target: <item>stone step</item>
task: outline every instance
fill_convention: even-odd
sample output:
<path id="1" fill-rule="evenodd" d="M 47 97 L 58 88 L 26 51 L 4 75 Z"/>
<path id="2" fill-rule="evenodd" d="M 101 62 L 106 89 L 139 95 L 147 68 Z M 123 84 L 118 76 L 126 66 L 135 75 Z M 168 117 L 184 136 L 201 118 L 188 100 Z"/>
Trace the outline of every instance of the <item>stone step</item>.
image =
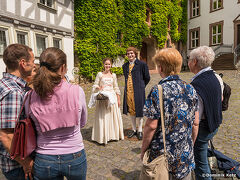
<path id="1" fill-rule="evenodd" d="M 234 65 L 234 57 L 233 53 L 228 53 L 230 54 L 224 54 L 216 58 L 212 65 L 212 68 L 215 70 L 234 70 L 237 68 Z"/>

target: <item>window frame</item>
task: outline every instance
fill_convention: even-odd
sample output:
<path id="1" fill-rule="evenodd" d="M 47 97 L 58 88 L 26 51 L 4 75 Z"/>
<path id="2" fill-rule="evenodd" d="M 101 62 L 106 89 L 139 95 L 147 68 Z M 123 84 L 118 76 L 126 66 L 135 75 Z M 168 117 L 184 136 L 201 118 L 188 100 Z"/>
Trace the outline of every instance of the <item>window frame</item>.
<path id="1" fill-rule="evenodd" d="M 201 4 L 200 6 L 201 1 L 199 0 L 192 0 L 188 1 L 190 2 L 190 19 L 192 19 L 200 16 L 201 14 Z M 198 7 L 199 10 L 199 14 L 194 16 L 193 17 L 193 12 L 194 8 L 193 7 L 193 3 L 197 1 L 198 1 L 199 6 L 196 8 L 195 9 L 196 11 Z"/>
<path id="2" fill-rule="evenodd" d="M 60 41 L 59 44 L 60 45 L 59 49 L 63 50 L 63 41 L 61 37 L 55 37 L 55 35 L 52 39 L 52 47 L 56 47 L 54 45 L 54 40 L 59 40 Z M 57 46 L 56 48 L 58 48 Z"/>
<path id="3" fill-rule="evenodd" d="M 200 46 L 200 27 L 196 27 L 198 28 L 189 29 L 189 50 L 191 50 L 196 48 Z M 192 45 L 192 39 L 193 41 L 192 37 L 192 33 L 198 31 L 198 38 L 197 38 L 193 39 L 196 41 L 198 39 L 198 45 L 194 47 Z"/>
<path id="4" fill-rule="evenodd" d="M 19 29 L 15 29 L 15 42 L 19 43 L 18 40 L 18 34 L 22 34 L 25 35 L 25 39 L 26 43 L 25 45 L 29 46 L 30 44 L 29 32 L 24 30 Z"/>
<path id="5" fill-rule="evenodd" d="M 3 55 L 3 53 L 6 48 L 11 42 L 10 43 L 9 29 L 8 27 L 0 26 L 0 30 L 5 32 L 6 43 L 6 47 L 2 49 L 4 50 L 1 52 L 0 50 L 0 55 Z"/>
<path id="6" fill-rule="evenodd" d="M 223 20 L 221 21 L 210 24 L 209 25 L 209 46 L 215 46 L 222 45 L 223 43 L 223 30 L 224 22 Z M 214 26 L 219 26 L 217 25 L 221 25 L 221 42 L 219 43 L 213 44 L 213 31 L 212 31 Z M 217 37 L 219 34 L 219 33 L 216 33 L 216 35 Z M 217 29 L 216 29 L 216 32 L 219 30 Z M 216 40 L 217 42 L 217 39 Z"/>
<path id="7" fill-rule="evenodd" d="M 48 6 L 47 3 L 48 0 L 44 0 L 45 2 L 46 3 L 42 3 L 41 0 L 38 0 L 38 3 L 45 6 L 50 8 L 55 9 L 55 0 L 51 0 L 52 2 L 52 6 Z"/>
<path id="8" fill-rule="evenodd" d="M 36 56 L 35 54 L 36 57 L 40 57 L 40 54 L 42 53 L 38 53 L 38 46 L 37 37 L 41 37 L 45 38 L 45 45 L 47 49 L 49 46 L 49 39 L 48 35 L 39 33 L 35 33 L 35 52 Z"/>
<path id="9" fill-rule="evenodd" d="M 38 0 L 37 4 L 39 8 L 41 8 L 45 9 L 54 13 L 57 13 L 56 6 L 56 0 L 52 0 L 53 3 L 51 4 L 53 4 L 51 8 L 49 5 L 48 7 L 46 3 L 44 4 L 39 1 L 41 0 Z M 46 1 L 47 3 L 47 0 Z"/>
<path id="10" fill-rule="evenodd" d="M 219 0 L 210 0 L 210 13 L 220 10 L 224 8 L 223 5 L 223 0 L 220 0 L 222 5 L 221 6 L 220 8 L 214 9 L 213 10 L 213 5 L 214 1 L 217 1 L 217 5 Z"/>

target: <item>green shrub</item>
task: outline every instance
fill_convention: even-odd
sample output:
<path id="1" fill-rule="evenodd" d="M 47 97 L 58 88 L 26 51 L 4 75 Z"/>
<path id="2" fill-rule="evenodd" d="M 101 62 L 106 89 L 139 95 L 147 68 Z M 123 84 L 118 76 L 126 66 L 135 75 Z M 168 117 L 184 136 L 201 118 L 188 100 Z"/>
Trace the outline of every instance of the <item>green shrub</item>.
<path id="1" fill-rule="evenodd" d="M 123 71 L 122 67 L 112 67 L 111 69 L 112 73 L 115 73 L 117 75 L 123 75 Z"/>
<path id="2" fill-rule="evenodd" d="M 154 37 L 157 41 L 158 47 L 163 48 L 167 39 L 168 27 L 168 21 L 170 21 L 171 28 L 169 32 L 171 36 L 172 40 L 176 42 L 180 40 L 186 44 L 187 32 L 187 0 L 174 0 L 170 1 L 166 0 L 79 0 L 74 2 L 75 10 L 74 16 L 75 30 L 75 38 L 74 49 L 80 62 L 79 65 L 79 71 L 80 75 L 90 80 L 94 80 L 96 75 L 102 68 L 102 60 L 106 57 L 116 58 L 118 55 L 122 55 L 126 53 L 126 48 L 130 46 L 134 46 L 140 49 L 142 45 L 143 38 Z M 147 7 L 151 9 L 151 27 L 148 27 L 146 20 L 146 11 Z M 120 68 L 113 68 L 118 69 L 116 74 L 121 72 Z M 179 24 L 181 24 L 181 32 L 179 32 Z"/>

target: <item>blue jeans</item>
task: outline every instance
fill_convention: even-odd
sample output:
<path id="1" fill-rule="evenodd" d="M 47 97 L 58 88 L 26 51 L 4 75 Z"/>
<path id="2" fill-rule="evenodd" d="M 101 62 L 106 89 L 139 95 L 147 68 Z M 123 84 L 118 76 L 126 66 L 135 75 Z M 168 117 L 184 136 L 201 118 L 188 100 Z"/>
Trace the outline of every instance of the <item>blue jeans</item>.
<path id="1" fill-rule="evenodd" d="M 86 180 L 87 164 L 86 155 L 84 149 L 80 151 L 75 153 L 70 154 L 58 155 L 47 155 L 36 153 L 33 170 L 34 168 L 34 180 L 63 180 L 64 176 L 69 180 Z"/>
<path id="2" fill-rule="evenodd" d="M 195 171 L 196 179 L 199 180 L 210 180 L 212 179 L 210 175 L 211 175 L 210 167 L 209 167 L 207 154 L 208 148 L 208 141 L 213 138 L 213 136 L 217 133 L 218 129 L 218 128 L 213 132 L 211 133 L 203 127 L 199 126 L 199 130 L 198 135 L 196 141 L 194 145 L 194 154 L 196 166 Z"/>
<path id="3" fill-rule="evenodd" d="M 7 180 L 25 180 L 25 176 L 22 166 L 21 168 L 17 168 L 7 172 L 3 172 L 3 173 Z"/>

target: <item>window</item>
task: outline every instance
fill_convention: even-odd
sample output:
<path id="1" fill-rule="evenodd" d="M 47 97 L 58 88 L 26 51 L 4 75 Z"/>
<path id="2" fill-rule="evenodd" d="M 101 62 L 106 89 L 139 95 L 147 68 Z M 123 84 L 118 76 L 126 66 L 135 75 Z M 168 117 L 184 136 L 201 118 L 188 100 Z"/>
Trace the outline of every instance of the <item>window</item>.
<path id="1" fill-rule="evenodd" d="M 190 37 L 189 45 L 189 49 L 193 49 L 197 47 L 199 47 L 200 43 L 200 27 L 192 29 L 189 30 L 189 39 Z"/>
<path id="2" fill-rule="evenodd" d="M 200 16 L 200 0 L 191 0 L 190 3 L 191 3 L 190 8 L 190 17 L 192 18 Z"/>
<path id="3" fill-rule="evenodd" d="M 223 0 L 211 0 L 210 3 L 211 3 L 210 6 L 210 12 L 212 12 L 223 8 Z"/>
<path id="4" fill-rule="evenodd" d="M 47 47 L 47 37 L 42 35 L 36 35 L 36 40 L 37 52 L 37 56 L 41 56 L 40 55 Z"/>
<path id="5" fill-rule="evenodd" d="M 222 44 L 223 40 L 223 21 L 219 22 L 211 24 L 210 25 L 210 45 L 217 45 Z"/>
<path id="6" fill-rule="evenodd" d="M 16 31 L 17 37 L 17 42 L 20 44 L 28 45 L 28 34 L 26 32 Z"/>
<path id="7" fill-rule="evenodd" d="M 7 35 L 8 30 L 4 28 L 0 28 L 0 54 L 4 54 L 3 53 L 8 44 L 8 33 Z"/>
<path id="8" fill-rule="evenodd" d="M 55 38 L 53 38 L 53 47 L 55 47 L 61 49 L 62 49 L 61 39 Z"/>
<path id="9" fill-rule="evenodd" d="M 52 8 L 54 8 L 54 0 L 40 0 L 39 3 L 49 7 Z"/>

